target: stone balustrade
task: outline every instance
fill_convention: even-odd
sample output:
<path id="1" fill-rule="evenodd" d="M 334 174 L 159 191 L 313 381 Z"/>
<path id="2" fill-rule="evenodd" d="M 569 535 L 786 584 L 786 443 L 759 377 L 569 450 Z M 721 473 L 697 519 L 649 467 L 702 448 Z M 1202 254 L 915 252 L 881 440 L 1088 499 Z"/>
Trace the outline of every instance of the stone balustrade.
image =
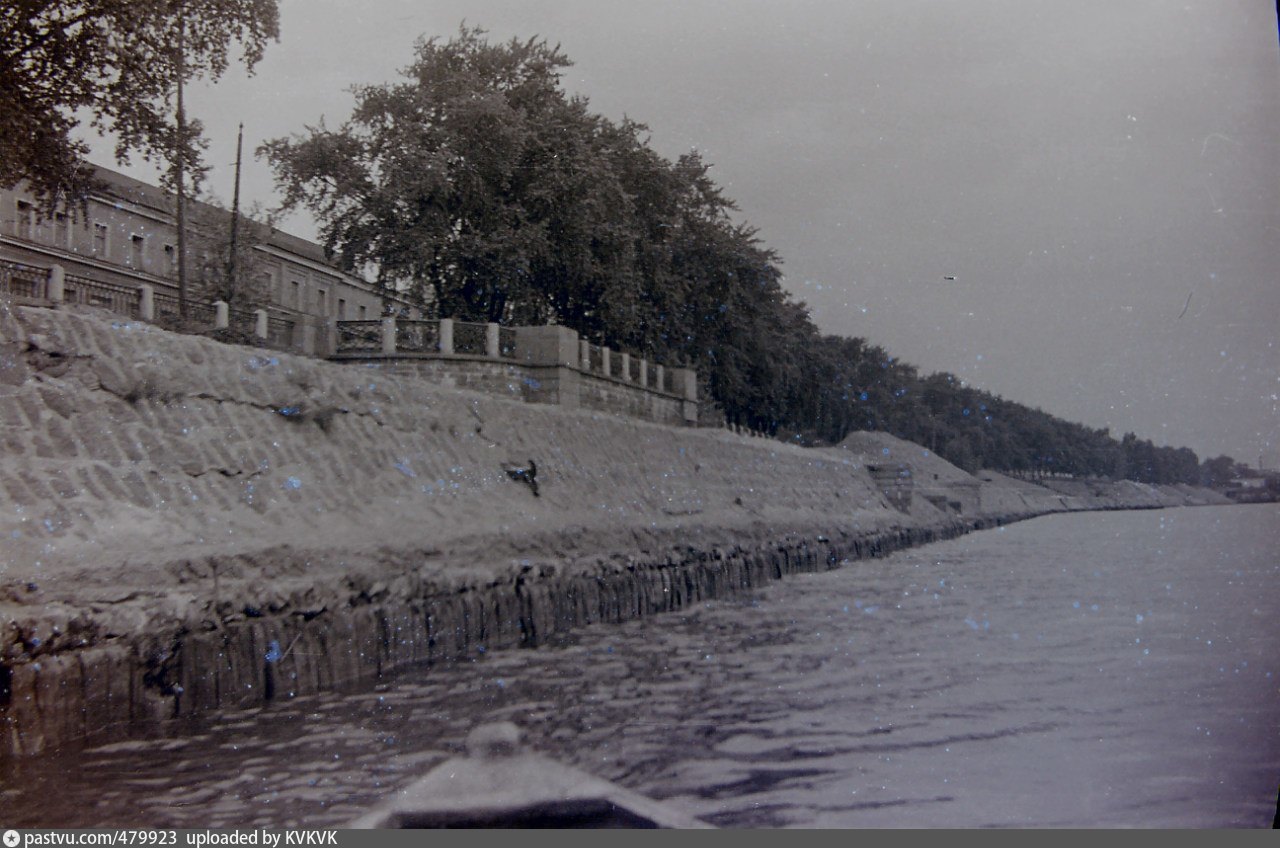
<path id="1" fill-rule="evenodd" d="M 340 321 L 335 323 L 332 360 L 375 364 L 398 373 L 413 373 L 451 385 L 520 398 L 526 401 L 608 411 L 672 424 L 695 425 L 697 416 L 697 372 L 686 368 L 672 368 L 602 346 L 593 345 L 569 328 L 556 325 L 501 328 L 497 323 L 478 324 L 445 319 L 430 321 L 386 317 L 378 321 Z M 500 344 L 502 331 L 514 333 L 513 345 Z"/>
<path id="2" fill-rule="evenodd" d="M 189 297 L 186 331 L 236 330 L 260 345 L 339 361 L 374 360 L 393 370 L 408 371 L 457 387 L 475 389 L 532 402 L 606 411 L 671 424 L 696 425 L 698 401 L 695 371 L 685 368 L 671 368 L 611 347 L 593 345 L 567 326 L 504 327 L 446 319 L 422 320 L 388 317 L 376 320 L 326 321 L 305 316 L 275 317 L 263 309 L 244 312 L 221 300 L 210 303 Z M 0 262 L 0 289 L 31 303 L 57 308 L 71 304 L 102 308 L 144 321 L 170 326 L 178 319 L 179 303 L 172 291 L 159 291 L 150 284 L 123 286 L 69 274 L 61 265 L 44 268 Z"/>
<path id="3" fill-rule="evenodd" d="M 45 268 L 0 261 L 0 293 L 20 296 L 22 302 L 58 308 L 71 304 L 101 308 L 146 322 L 172 325 L 179 312 L 179 300 L 171 290 L 157 292 L 156 287 L 148 283 L 132 286 L 106 282 L 68 273 L 60 263 Z M 316 355 L 314 340 L 309 348 L 304 340 L 295 339 L 295 331 L 300 325 L 290 318 L 271 316 L 265 308 L 247 312 L 234 309 L 229 303 L 220 300 L 209 303 L 191 296 L 188 300 L 189 320 L 183 331 L 194 331 L 239 329 L 250 335 L 258 345 Z"/>

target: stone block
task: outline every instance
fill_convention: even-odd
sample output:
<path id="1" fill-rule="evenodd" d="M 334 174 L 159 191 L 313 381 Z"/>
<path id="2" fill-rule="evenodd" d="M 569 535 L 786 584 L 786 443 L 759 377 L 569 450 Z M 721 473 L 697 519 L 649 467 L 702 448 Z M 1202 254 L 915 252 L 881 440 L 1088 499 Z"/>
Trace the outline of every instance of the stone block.
<path id="1" fill-rule="evenodd" d="M 62 500 L 69 500 L 79 495 L 79 491 L 70 477 L 70 473 L 60 468 L 56 468 L 46 474 L 49 485 L 54 491 L 55 495 Z"/>
<path id="2" fill-rule="evenodd" d="M 123 461 L 123 456 L 109 427 L 98 424 L 80 430 L 81 443 L 85 453 L 90 459 L 110 463 L 117 463 Z"/>
<path id="3" fill-rule="evenodd" d="M 107 493 L 108 497 L 120 501 L 127 500 L 127 493 L 119 484 L 113 471 L 110 467 L 100 464 L 96 464 L 93 469 L 100 487 Z"/>
<path id="4" fill-rule="evenodd" d="M 516 356 L 518 361 L 532 365 L 559 366 L 573 369 L 578 363 L 578 334 L 572 329 L 556 325 L 542 326 L 516 328 Z"/>
<path id="5" fill-rule="evenodd" d="M 28 445 L 18 431 L 6 426 L 0 429 L 0 454 L 12 457 L 22 456 L 30 452 Z"/>
<path id="6" fill-rule="evenodd" d="M 48 421 L 46 425 L 46 435 L 53 449 L 55 455 L 61 458 L 68 458 L 77 456 L 78 451 L 75 442 L 67 425 L 62 420 L 54 418 Z"/>
<path id="7" fill-rule="evenodd" d="M 5 395 L 0 392 L 0 424 L 6 429 L 26 428 L 28 422 L 23 412 L 20 400 L 17 395 Z"/>
<path id="8" fill-rule="evenodd" d="M 29 369 L 22 353 L 20 342 L 7 342 L 0 344 L 0 388 L 7 387 L 15 387 L 23 385 L 29 377 Z"/>
<path id="9" fill-rule="evenodd" d="M 93 470 L 90 468 L 80 467 L 75 470 L 75 476 L 82 490 L 95 500 L 100 501 L 106 500 L 102 491 L 95 482 Z"/>
<path id="10" fill-rule="evenodd" d="M 28 490 L 24 483 L 18 477 L 8 473 L 0 473 L 0 484 L 11 502 L 23 507 L 34 507 L 40 503 L 36 495 Z"/>
<path id="11" fill-rule="evenodd" d="M 35 431 L 43 430 L 43 420 L 46 414 L 44 405 L 36 392 L 28 388 L 17 395 L 17 400 L 25 415 L 29 426 Z"/>

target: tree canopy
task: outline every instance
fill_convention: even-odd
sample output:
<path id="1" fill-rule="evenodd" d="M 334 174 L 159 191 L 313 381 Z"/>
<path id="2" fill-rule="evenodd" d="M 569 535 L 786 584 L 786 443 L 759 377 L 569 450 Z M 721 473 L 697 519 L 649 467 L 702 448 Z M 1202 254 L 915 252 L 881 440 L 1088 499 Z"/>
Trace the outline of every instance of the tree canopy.
<path id="1" fill-rule="evenodd" d="M 383 289 L 416 297 L 425 308 L 451 318 L 517 323 L 557 321 L 593 340 L 669 362 L 696 362 L 730 417 L 763 421 L 777 419 L 786 400 L 781 384 L 793 357 L 778 355 L 790 327 L 808 326 L 806 312 L 783 291 L 777 257 L 759 244 L 754 230 L 732 220 L 733 205 L 709 176 L 710 167 L 694 152 L 670 161 L 651 150 L 644 125 L 627 120 L 615 122 L 591 112 L 585 99 L 565 95 L 559 77 L 571 63 L 558 48 L 536 38 L 491 44 L 480 29 L 463 27 L 452 40 L 421 40 L 401 83 L 356 88 L 356 110 L 336 131 L 319 124 L 298 136 L 273 140 L 259 149 L 273 165 L 286 207 L 305 206 L 319 219 L 324 247 L 350 271 L 372 269 Z"/>
<path id="2" fill-rule="evenodd" d="M 115 134 L 116 157 L 124 163 L 133 151 L 150 160 L 168 161 L 179 142 L 170 104 L 178 78 L 218 78 L 230 64 L 233 44 L 241 45 L 243 62 L 251 71 L 270 40 L 278 38 L 278 0 L 18 0 L 0 5 L 0 141 L 0 184 L 9 187 L 27 179 L 34 194 L 49 204 L 83 198 L 93 185 L 93 170 L 84 160 L 86 146 L 71 136 L 86 112 L 93 128 Z M 198 174 L 201 148 L 199 123 L 192 122 L 184 135 L 187 165 Z"/>
<path id="3" fill-rule="evenodd" d="M 761 243 L 755 229 L 735 219 L 735 206 L 710 176 L 710 167 L 695 151 L 671 161 L 652 150 L 642 123 L 609 121 L 560 88 L 560 76 L 571 63 L 560 49 L 536 38 L 492 44 L 481 29 L 462 27 L 454 39 L 420 41 L 400 83 L 358 87 L 353 115 L 336 130 L 319 125 L 263 145 L 288 207 L 305 206 L 319 221 L 326 250 L 351 272 L 372 269 L 384 290 L 409 295 L 441 317 L 512 323 L 561 322 L 592 341 L 637 352 L 653 360 L 697 367 L 705 396 L 727 421 L 808 444 L 834 444 L 855 429 L 882 430 L 918 442 L 968 471 L 984 467 L 1026 475 L 1063 474 L 1119 476 L 1149 482 L 1197 482 L 1201 469 L 1194 453 L 1085 427 L 966 386 L 952 374 L 925 375 L 862 339 L 824 336 L 784 287 L 779 257 Z"/>

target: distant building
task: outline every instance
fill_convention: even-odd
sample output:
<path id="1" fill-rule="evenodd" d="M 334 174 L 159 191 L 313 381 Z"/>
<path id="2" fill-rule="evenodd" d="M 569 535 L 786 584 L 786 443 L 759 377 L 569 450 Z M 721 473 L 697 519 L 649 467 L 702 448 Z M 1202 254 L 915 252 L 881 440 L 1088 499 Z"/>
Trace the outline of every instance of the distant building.
<path id="1" fill-rule="evenodd" d="M 41 217 L 34 198 L 22 188 L 0 191 L 0 265 L 17 265 L 45 269 L 58 264 L 70 275 L 119 286 L 151 285 L 158 296 L 177 297 L 177 233 L 174 196 L 159 188 L 100 166 L 96 172 L 107 188 L 89 198 L 87 216 L 61 209 L 51 217 Z M 269 314 L 292 327 L 294 349 L 324 355 L 334 320 L 378 319 L 385 313 L 384 298 L 371 283 L 335 268 L 318 245 L 272 228 L 263 239 L 260 225 L 251 286 L 265 292 Z M 188 220 L 230 218 L 229 212 L 193 200 L 188 205 Z M 418 311 L 396 298 L 390 305 L 395 311 L 416 316 Z M 194 263 L 192 240 L 187 243 L 189 281 Z"/>

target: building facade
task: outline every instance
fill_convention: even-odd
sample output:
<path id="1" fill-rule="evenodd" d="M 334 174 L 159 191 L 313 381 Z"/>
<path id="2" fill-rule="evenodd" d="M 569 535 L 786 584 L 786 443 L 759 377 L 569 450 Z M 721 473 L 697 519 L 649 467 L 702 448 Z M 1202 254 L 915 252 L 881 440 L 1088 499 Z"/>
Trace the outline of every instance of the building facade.
<path id="1" fill-rule="evenodd" d="M 23 186 L 0 191 L 0 265 L 43 271 L 61 265 L 69 279 L 128 288 L 153 287 L 157 302 L 173 309 L 178 296 L 176 200 L 164 190 L 103 167 L 96 171 L 106 188 L 90 196 L 86 210 L 60 210 L 47 217 Z M 327 355 L 336 321 L 376 319 L 391 311 L 417 318 L 417 311 L 404 302 L 386 299 L 371 283 L 338 269 L 316 244 L 278 230 L 247 222 L 241 231 L 252 246 L 246 288 L 257 296 L 252 306 L 267 309 L 275 327 L 288 328 L 284 347 L 308 354 Z M 202 263 L 208 263 L 208 246 L 193 236 L 198 227 L 230 225 L 230 212 L 192 200 L 185 216 L 196 226 L 188 226 L 187 249 L 188 280 Z M 203 295 L 199 285 L 188 283 L 190 298 L 199 301 Z"/>

